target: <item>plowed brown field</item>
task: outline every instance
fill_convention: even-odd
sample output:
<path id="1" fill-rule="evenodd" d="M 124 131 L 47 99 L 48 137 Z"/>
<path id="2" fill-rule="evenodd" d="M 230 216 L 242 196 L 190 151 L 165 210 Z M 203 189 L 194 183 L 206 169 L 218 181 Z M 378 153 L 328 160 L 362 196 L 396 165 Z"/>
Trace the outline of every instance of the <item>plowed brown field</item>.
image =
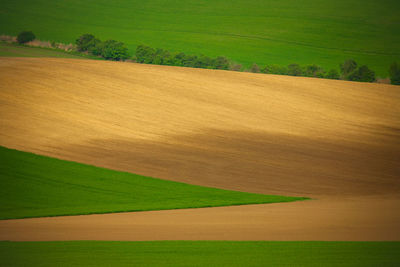
<path id="1" fill-rule="evenodd" d="M 57 235 L 48 234 L 74 228 L 74 239 L 96 239 L 119 240 L 122 232 L 132 240 L 174 239 L 365 240 L 400 240 L 400 87 L 388 85 L 281 76 L 123 63 L 65 59 L 0 58 L 0 145 L 50 156 L 172 180 L 236 190 L 273 194 L 309 196 L 318 200 L 296 203 L 140 213 L 35 219 L 0 222 L 0 239 L 34 239 L 57 240 Z M 97 235 L 87 235 L 84 218 L 93 218 L 90 224 Z M 126 220 L 148 226 L 146 235 L 140 235 L 142 228 L 128 224 Z M 105 229 L 114 229 L 111 234 Z"/>

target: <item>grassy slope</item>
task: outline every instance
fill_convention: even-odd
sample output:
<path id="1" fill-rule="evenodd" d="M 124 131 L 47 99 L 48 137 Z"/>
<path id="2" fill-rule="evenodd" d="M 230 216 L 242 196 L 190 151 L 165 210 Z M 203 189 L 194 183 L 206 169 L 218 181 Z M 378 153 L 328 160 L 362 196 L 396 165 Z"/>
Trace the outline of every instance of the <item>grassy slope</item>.
<path id="1" fill-rule="evenodd" d="M 152 266 L 364 266 L 398 266 L 400 262 L 400 242 L 258 242 L 236 242 L 184 241 L 138 242 L 101 242 L 86 241 L 82 242 L 30 242 L 22 243 L 0 242 L 0 257 L 4 266 Z"/>
<path id="2" fill-rule="evenodd" d="M 151 178 L 128 173 L 119 172 L 72 162 L 65 161 L 0 147 L 0 204 L 0 219 L 64 215 L 113 212 L 124 211 L 134 211 L 189 208 L 259 203 L 283 202 L 301 199 L 297 198 L 265 195 L 223 190 L 203 187 Z"/>
<path id="3" fill-rule="evenodd" d="M 400 2 L 396 0 L 379 1 L 371 0 L 340 0 L 327 2 L 323 0 L 285 0 L 281 1 L 213 0 L 163 1 L 159 0 L 139 1 L 112 1 L 100 0 L 92 1 L 64 0 L 48 1 L 7 0 L 2 2 L 2 11 L 0 15 L 0 33 L 14 35 L 23 30 L 33 30 L 40 39 L 67 42 L 72 42 L 82 33 L 93 33 L 103 39 L 112 38 L 127 43 L 131 51 L 140 43 L 172 50 L 198 54 L 203 53 L 210 56 L 224 55 L 246 65 L 253 63 L 286 65 L 290 63 L 310 64 L 315 63 L 327 68 L 338 68 L 338 64 L 347 58 L 353 58 L 362 64 L 367 64 L 381 76 L 387 76 L 389 64 L 395 60 L 400 60 L 400 36 L 399 17 Z"/>
<path id="4" fill-rule="evenodd" d="M 0 57 L 45 57 L 68 58 L 84 59 L 88 58 L 95 59 L 100 59 L 93 56 L 88 55 L 83 56 L 77 55 L 63 51 L 49 48 L 34 47 L 24 46 L 13 44 L 8 43 L 0 42 Z"/>

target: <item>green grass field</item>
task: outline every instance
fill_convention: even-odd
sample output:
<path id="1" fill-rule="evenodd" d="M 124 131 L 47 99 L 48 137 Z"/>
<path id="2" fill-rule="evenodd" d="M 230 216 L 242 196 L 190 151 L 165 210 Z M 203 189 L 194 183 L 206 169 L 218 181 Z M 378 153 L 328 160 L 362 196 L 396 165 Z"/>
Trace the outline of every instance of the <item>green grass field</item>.
<path id="1" fill-rule="evenodd" d="M 266 1 L 252 0 L 175 0 L 171 1 L 155 0 L 142 1 L 70 0 L 40 0 L 36 1 L 20 0 L 3 0 L 0 15 L 0 34 L 16 35 L 23 30 L 32 30 L 41 40 L 54 40 L 60 42 L 74 42 L 79 35 L 85 33 L 92 33 L 104 40 L 110 38 L 125 42 L 132 52 L 139 43 L 186 53 L 203 54 L 213 57 L 223 55 L 247 66 L 254 62 L 261 65 L 270 64 L 287 65 L 291 63 L 306 64 L 318 64 L 326 69 L 335 68 L 346 59 L 353 58 L 360 64 L 366 64 L 381 77 L 387 77 L 389 66 L 395 60 L 400 61 L 400 1 L 394 0 L 377 1 L 373 0 L 338 0 L 334 1 L 316 0 L 296 0 Z"/>
<path id="2" fill-rule="evenodd" d="M 74 241 L 70 242 L 0 242 L 0 265 L 5 266 L 339 266 L 343 267 L 348 266 L 400 266 L 400 242 L 275 242 L 257 241 L 253 242 L 237 241 L 163 241 L 141 242 L 110 242 L 88 241 Z"/>
<path id="3" fill-rule="evenodd" d="M 265 203 L 284 202 L 305 199 L 294 197 L 274 196 L 216 189 L 169 181 L 105 169 L 73 162 L 65 161 L 0 147 L 0 219 L 49 216 L 134 211 L 175 209 Z"/>
<path id="4" fill-rule="evenodd" d="M 66 58 L 87 59 L 85 58 L 96 59 L 101 59 L 90 55 L 77 55 L 77 52 L 71 53 L 60 50 L 48 48 L 34 47 L 24 46 L 13 44 L 2 42 L 0 42 L 0 57 L 47 57 Z"/>

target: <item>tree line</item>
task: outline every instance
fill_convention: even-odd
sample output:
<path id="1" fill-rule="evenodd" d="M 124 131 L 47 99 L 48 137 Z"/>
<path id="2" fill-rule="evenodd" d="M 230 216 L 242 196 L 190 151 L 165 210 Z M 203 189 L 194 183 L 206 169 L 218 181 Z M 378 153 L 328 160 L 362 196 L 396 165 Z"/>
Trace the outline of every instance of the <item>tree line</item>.
<path id="1" fill-rule="evenodd" d="M 376 81 L 375 72 L 368 68 L 368 66 L 364 65 L 359 66 L 354 60 L 350 59 L 341 64 L 340 65 L 340 74 L 336 69 L 332 69 L 326 72 L 322 67 L 314 64 L 305 66 L 301 66 L 298 64 L 289 64 L 288 66 L 268 65 L 261 69 L 255 62 L 249 69 L 243 69 L 242 65 L 233 63 L 232 61 L 223 56 L 212 58 L 202 55 L 198 56 L 194 55 L 187 55 L 181 52 L 179 53 L 171 53 L 170 51 L 162 49 L 157 49 L 147 46 L 139 45 L 136 50 L 136 55 L 135 60 L 139 63 L 163 65 L 182 66 L 198 68 L 219 69 L 241 71 L 246 71 L 256 73 L 278 74 L 283 75 L 336 79 L 365 82 L 372 82 Z M 400 75 L 395 71 L 400 67 L 397 65 L 392 65 L 391 70 L 391 77 L 392 82 L 397 81 L 393 78 Z"/>
<path id="2" fill-rule="evenodd" d="M 124 43 L 114 40 L 110 40 L 102 41 L 91 34 L 83 34 L 76 40 L 77 50 L 80 52 L 87 52 L 91 54 L 96 56 L 100 56 L 108 60 L 117 60 L 115 61 L 125 60 L 129 58 L 128 49 Z"/>
<path id="3" fill-rule="evenodd" d="M 231 63 L 226 57 L 221 56 L 214 58 L 202 55 L 199 56 L 195 55 L 188 55 L 182 52 L 173 53 L 167 50 L 151 48 L 151 47 L 143 45 L 139 45 L 136 50 L 136 56 L 135 60 L 139 63 L 152 64 L 163 65 L 180 66 L 198 68 L 215 69 L 219 69 L 226 70 L 230 69 Z"/>
<path id="4" fill-rule="evenodd" d="M 234 62 L 223 56 L 219 56 L 214 58 L 203 55 L 192 55 L 181 52 L 171 52 L 165 49 L 155 48 L 143 45 L 137 46 L 135 53 L 133 57 L 128 54 L 128 49 L 124 43 L 114 40 L 110 40 L 102 41 L 91 34 L 82 34 L 76 41 L 76 45 L 77 51 L 91 54 L 109 60 L 123 61 L 129 59 L 139 63 L 199 68 L 241 71 L 246 71 L 256 73 L 261 73 L 285 75 L 311 77 L 366 82 L 372 82 L 376 81 L 376 77 L 375 72 L 365 65 L 360 66 L 353 59 L 349 59 L 340 64 L 340 72 L 335 69 L 326 71 L 321 67 L 315 64 L 304 66 L 294 63 L 287 66 L 271 65 L 267 65 L 261 68 L 255 63 L 248 69 L 243 68 L 243 66 Z M 390 66 L 389 73 L 390 79 L 392 84 L 400 85 L 400 64 L 394 63 Z M 22 44 L 33 40 L 35 37 L 32 32 L 24 31 L 17 36 L 17 41 Z"/>

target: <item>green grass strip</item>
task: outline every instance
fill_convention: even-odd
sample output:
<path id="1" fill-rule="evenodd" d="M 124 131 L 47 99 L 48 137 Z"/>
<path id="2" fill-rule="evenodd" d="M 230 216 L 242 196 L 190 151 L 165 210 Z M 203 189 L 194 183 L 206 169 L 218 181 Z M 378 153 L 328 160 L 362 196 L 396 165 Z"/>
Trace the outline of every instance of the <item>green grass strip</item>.
<path id="1" fill-rule="evenodd" d="M 0 42 L 0 57 L 40 57 L 63 58 L 86 59 L 93 59 L 102 60 L 102 58 L 97 57 L 90 55 L 88 55 L 74 51 L 68 52 L 60 49 L 39 47 L 33 47 L 11 43 Z"/>
<path id="2" fill-rule="evenodd" d="M 259 241 L 163 241 L 138 242 L 69 241 L 71 242 L 0 242 L 0 265 L 5 266 L 208 266 L 339 266 L 343 267 L 348 266 L 400 266 L 400 242 L 325 242 L 315 241 L 307 242 L 287 241 L 281 242 Z"/>
<path id="3" fill-rule="evenodd" d="M 304 198 L 257 194 L 211 188 L 164 180 L 101 168 L 52 158 L 0 147 L 0 219 L 52 216 L 118 212 L 176 209 L 250 204 L 284 202 L 306 199 Z"/>
<path id="4" fill-rule="evenodd" d="M 92 1 L 72 0 L 2 0 L 0 14 L 0 33 L 15 36 L 25 30 L 31 30 L 40 40 L 52 40 L 64 43 L 73 43 L 81 34 L 90 33 L 103 40 L 113 39 L 126 43 L 132 55 L 137 45 L 141 44 L 176 52 L 181 51 L 186 54 L 205 55 L 211 57 L 224 56 L 249 68 L 253 62 L 263 67 L 267 64 L 283 66 L 294 63 L 301 65 L 318 64 L 326 70 L 339 68 L 339 64 L 352 57 L 360 65 L 366 65 L 381 77 L 387 77 L 390 64 L 395 61 L 400 62 L 399 46 L 400 42 L 400 1 L 394 0 L 381 1 L 373 0 L 337 0 L 333 1 L 311 0 L 250 1 L 246 0 L 203 0 L 167 1 L 157 0 L 135 1 L 121 0 L 117 1 L 101 0 Z"/>

